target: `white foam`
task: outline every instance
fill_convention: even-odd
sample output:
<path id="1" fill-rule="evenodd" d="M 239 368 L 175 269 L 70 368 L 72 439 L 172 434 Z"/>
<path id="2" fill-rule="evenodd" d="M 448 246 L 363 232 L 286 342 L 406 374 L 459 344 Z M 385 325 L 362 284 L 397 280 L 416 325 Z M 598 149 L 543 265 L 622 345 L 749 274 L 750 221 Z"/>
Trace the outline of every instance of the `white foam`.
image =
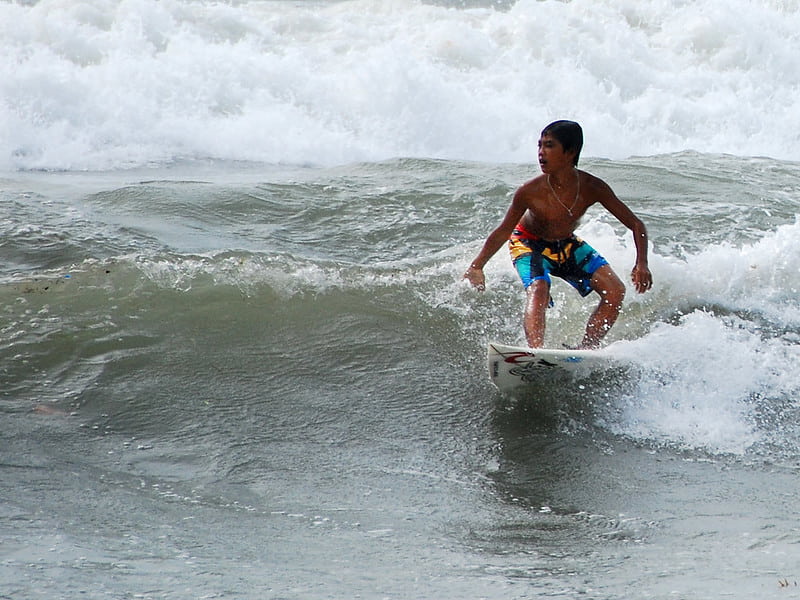
<path id="1" fill-rule="evenodd" d="M 55 0 L 33 4 L 1 3 L 0 120 L 0 168 L 110 169 L 197 157 L 277 163 L 333 163 L 411 156 L 530 162 L 541 127 L 554 118 L 575 118 L 583 123 L 587 134 L 586 155 L 618 157 L 686 150 L 800 159 L 796 56 L 800 53 L 800 11 L 786 2 L 622 0 L 518 1 L 505 11 L 484 8 L 460 10 L 409 0 L 384 1 L 191 3 L 174 0 L 107 0 L 89 3 Z"/>
<path id="2" fill-rule="evenodd" d="M 800 278 L 795 258 L 800 250 L 800 220 L 795 223 L 781 226 L 773 232 L 767 233 L 754 243 L 735 247 L 728 243 L 712 244 L 686 260 L 670 259 L 659 260 L 658 269 L 660 276 L 666 279 L 671 299 L 676 303 L 693 303 L 723 306 L 730 310 L 747 311 L 761 315 L 778 326 L 786 328 L 800 328 L 800 308 L 797 302 Z"/>
<path id="3" fill-rule="evenodd" d="M 798 386 L 792 374 L 800 367 L 800 346 L 780 339 L 764 339 L 746 323 L 734 317 L 722 317 L 698 310 L 685 316 L 676 325 L 658 324 L 647 337 L 617 344 L 613 349 L 619 356 L 626 356 L 641 367 L 635 393 L 620 399 L 621 417 L 611 426 L 619 432 L 631 437 L 715 452 L 742 454 L 758 442 L 771 439 L 774 423 L 762 422 L 760 413 L 773 411 L 773 407 L 796 397 Z"/>
<path id="4" fill-rule="evenodd" d="M 713 452 L 744 454 L 757 443 L 771 440 L 775 423 L 761 415 L 774 414 L 778 406 L 793 406 L 800 388 L 795 375 L 800 371 L 800 315 L 795 298 L 800 280 L 793 257 L 798 255 L 800 223 L 783 226 L 753 243 L 736 248 L 726 244 L 709 246 L 685 259 L 653 255 L 650 262 L 658 277 L 653 293 L 633 299 L 654 314 L 647 321 L 654 323 L 639 338 L 616 342 L 609 350 L 637 365 L 634 391 L 619 398 L 607 425 L 615 432 L 635 438 Z"/>

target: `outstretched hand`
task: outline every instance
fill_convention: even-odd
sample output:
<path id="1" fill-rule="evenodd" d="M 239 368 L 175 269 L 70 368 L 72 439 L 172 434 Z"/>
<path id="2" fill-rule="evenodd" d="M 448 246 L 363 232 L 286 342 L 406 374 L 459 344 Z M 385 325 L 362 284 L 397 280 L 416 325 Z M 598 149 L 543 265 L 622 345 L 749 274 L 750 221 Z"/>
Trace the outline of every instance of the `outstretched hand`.
<path id="1" fill-rule="evenodd" d="M 651 289 L 653 284 L 651 272 L 647 266 L 637 265 L 633 268 L 631 275 L 631 279 L 637 292 L 639 293 L 643 293 Z"/>
<path id="2" fill-rule="evenodd" d="M 485 277 L 482 269 L 477 268 L 470 266 L 464 274 L 463 278 L 468 280 L 472 286 L 476 288 L 479 291 L 485 291 Z"/>

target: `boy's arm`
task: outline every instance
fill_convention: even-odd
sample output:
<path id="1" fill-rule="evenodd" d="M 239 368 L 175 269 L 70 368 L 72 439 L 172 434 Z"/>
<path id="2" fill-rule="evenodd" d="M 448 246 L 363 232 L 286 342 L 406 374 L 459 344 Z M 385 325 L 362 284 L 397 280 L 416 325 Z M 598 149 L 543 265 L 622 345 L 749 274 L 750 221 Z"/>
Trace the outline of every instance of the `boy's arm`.
<path id="1" fill-rule="evenodd" d="M 597 193 L 597 201 L 601 204 L 624 225 L 632 231 L 636 252 L 636 261 L 631 274 L 633 284 L 638 293 L 643 293 L 652 287 L 652 276 L 648 264 L 648 236 L 646 226 L 614 193 L 609 186 L 597 178 L 595 182 Z"/>
<path id="2" fill-rule="evenodd" d="M 526 206 L 518 190 L 501 224 L 489 234 L 480 252 L 470 264 L 463 277 L 469 281 L 476 288 L 482 292 L 485 288 L 485 277 L 482 268 L 509 238 L 514 228 L 525 213 Z"/>

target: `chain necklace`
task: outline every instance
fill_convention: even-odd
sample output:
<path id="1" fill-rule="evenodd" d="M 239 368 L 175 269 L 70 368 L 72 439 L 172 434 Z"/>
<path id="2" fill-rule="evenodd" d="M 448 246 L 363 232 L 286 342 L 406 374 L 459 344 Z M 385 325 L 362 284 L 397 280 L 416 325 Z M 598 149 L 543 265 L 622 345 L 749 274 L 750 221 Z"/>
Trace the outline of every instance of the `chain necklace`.
<path id="1" fill-rule="evenodd" d="M 578 173 L 576 171 L 576 192 L 575 199 L 571 207 L 567 207 L 561 200 L 558 195 L 555 191 L 551 183 L 550 178 L 550 174 L 547 175 L 546 180 L 548 186 L 553 195 L 558 202 L 568 213 L 570 217 L 574 216 L 573 214 L 573 210 L 577 204 L 579 198 L 580 190 L 580 178 Z"/>

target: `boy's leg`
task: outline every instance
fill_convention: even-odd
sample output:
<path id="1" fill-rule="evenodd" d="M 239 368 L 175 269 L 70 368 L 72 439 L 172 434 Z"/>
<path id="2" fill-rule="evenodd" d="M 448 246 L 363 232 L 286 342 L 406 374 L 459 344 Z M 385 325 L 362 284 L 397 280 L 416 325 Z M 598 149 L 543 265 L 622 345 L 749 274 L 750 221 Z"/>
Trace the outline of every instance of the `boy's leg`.
<path id="1" fill-rule="evenodd" d="M 581 348 L 595 348 L 599 346 L 600 341 L 615 323 L 619 314 L 625 294 L 625 286 L 607 263 L 596 270 L 591 279 L 591 286 L 600 296 L 600 302 L 594 312 L 588 320 L 584 337 L 581 344 Z"/>
<path id="2" fill-rule="evenodd" d="M 541 348 L 544 342 L 545 328 L 545 315 L 550 299 L 550 286 L 547 280 L 542 279 L 538 279 L 533 281 L 527 290 L 527 295 L 525 307 L 523 324 L 527 342 L 530 347 L 535 348 Z"/>

